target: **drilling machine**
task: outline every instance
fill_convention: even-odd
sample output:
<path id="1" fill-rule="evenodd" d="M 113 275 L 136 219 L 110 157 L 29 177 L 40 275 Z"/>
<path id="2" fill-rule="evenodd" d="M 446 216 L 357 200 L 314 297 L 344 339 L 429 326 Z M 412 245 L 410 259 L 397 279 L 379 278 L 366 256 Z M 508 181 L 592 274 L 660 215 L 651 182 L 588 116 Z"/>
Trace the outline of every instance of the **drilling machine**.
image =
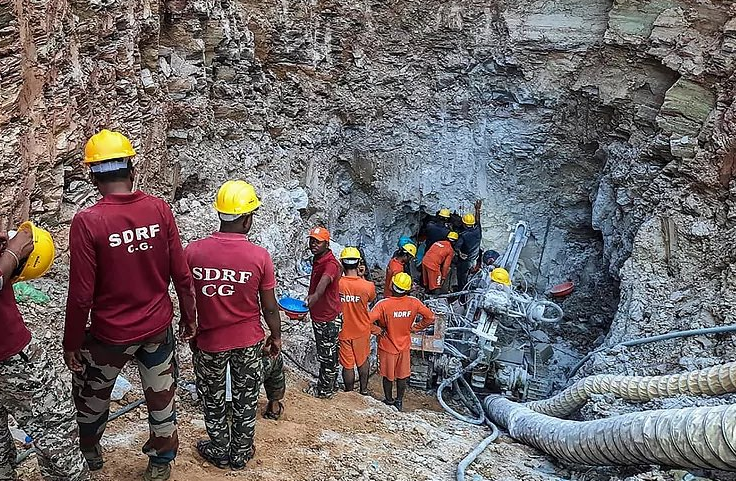
<path id="1" fill-rule="evenodd" d="M 424 301 L 436 315 L 434 329 L 427 333 L 412 333 L 412 375 L 409 381 L 411 386 L 429 390 L 462 370 L 469 369 L 464 374 L 473 390 L 478 394 L 500 393 L 511 398 L 525 401 L 545 398 L 552 386 L 546 378 L 546 364 L 552 356 L 552 346 L 538 341 L 537 331 L 542 324 L 559 322 L 564 314 L 557 304 L 527 295 L 528 283 L 523 281 L 524 291 L 517 286 L 510 288 L 491 281 L 490 274 L 494 267 L 504 267 L 513 280 L 521 252 L 529 237 L 529 228 L 525 222 L 519 222 L 511 230 L 508 247 L 493 266 L 485 266 L 472 277 L 463 291 L 429 298 Z M 464 297 L 464 303 L 458 302 L 451 304 L 448 299 Z"/>

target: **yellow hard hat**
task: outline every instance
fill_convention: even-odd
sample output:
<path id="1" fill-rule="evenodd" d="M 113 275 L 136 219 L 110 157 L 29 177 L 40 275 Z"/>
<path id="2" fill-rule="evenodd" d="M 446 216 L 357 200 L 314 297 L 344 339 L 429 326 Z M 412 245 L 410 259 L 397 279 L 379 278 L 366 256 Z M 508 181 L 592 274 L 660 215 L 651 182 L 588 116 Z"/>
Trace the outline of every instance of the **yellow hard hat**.
<path id="1" fill-rule="evenodd" d="M 447 238 L 450 240 L 457 241 L 459 238 L 459 236 L 457 232 L 452 231 L 448 233 Z"/>
<path id="2" fill-rule="evenodd" d="M 118 132 L 104 129 L 93 136 L 87 141 L 84 151 L 84 164 L 91 164 L 113 159 L 132 157 L 136 154 L 129 139 L 124 135 Z"/>
<path id="3" fill-rule="evenodd" d="M 29 229 L 32 234 L 34 245 L 33 250 L 26 260 L 18 277 L 11 280 L 14 282 L 35 279 L 44 275 L 52 266 L 55 256 L 55 248 L 52 237 L 49 232 L 41 228 L 37 227 L 31 222 L 27 221 L 20 225 L 18 230 Z"/>
<path id="4" fill-rule="evenodd" d="M 442 208 L 438 213 L 438 216 L 444 218 L 449 219 L 451 216 L 451 212 L 450 210 L 446 208 Z"/>
<path id="5" fill-rule="evenodd" d="M 340 260 L 354 260 L 356 261 L 362 258 L 360 252 L 357 248 L 353 247 L 345 247 L 340 254 Z"/>
<path id="6" fill-rule="evenodd" d="M 511 282 L 509 274 L 507 270 L 503 268 L 495 268 L 491 273 L 491 280 L 493 281 L 507 286 L 511 286 Z"/>
<path id="7" fill-rule="evenodd" d="M 416 257 L 417 252 L 417 248 L 415 244 L 411 243 L 407 243 L 402 246 L 402 249 L 413 257 Z"/>
<path id="8" fill-rule="evenodd" d="M 400 293 L 405 292 L 410 290 L 412 286 L 412 280 L 410 275 L 404 272 L 399 272 L 392 277 L 392 282 L 396 290 Z"/>
<path id="9" fill-rule="evenodd" d="M 251 213 L 261 206 L 261 202 L 258 198 L 254 188 L 251 184 L 241 180 L 232 180 L 224 183 L 219 190 L 214 205 L 214 207 L 219 213 L 238 216 Z"/>
<path id="10" fill-rule="evenodd" d="M 463 224 L 469 227 L 474 226 L 476 221 L 474 214 L 470 213 L 467 213 L 463 215 L 462 220 Z"/>

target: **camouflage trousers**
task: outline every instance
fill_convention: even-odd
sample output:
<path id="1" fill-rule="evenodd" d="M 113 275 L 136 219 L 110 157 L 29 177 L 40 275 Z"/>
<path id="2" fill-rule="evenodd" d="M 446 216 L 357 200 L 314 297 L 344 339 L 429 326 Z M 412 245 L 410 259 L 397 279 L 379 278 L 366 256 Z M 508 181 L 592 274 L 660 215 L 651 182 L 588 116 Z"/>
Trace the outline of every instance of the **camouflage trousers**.
<path id="1" fill-rule="evenodd" d="M 0 480 L 17 480 L 15 470 L 16 448 L 8 427 L 8 415 L 12 414 L 22 429 L 33 438 L 42 477 L 48 481 L 85 481 L 90 479 L 87 465 L 77 445 L 78 432 L 68 387 L 56 374 L 57 368 L 50 361 L 46 352 L 34 339 L 20 354 L 0 362 Z"/>
<path id="2" fill-rule="evenodd" d="M 219 457 L 229 455 L 231 460 L 246 462 L 250 459 L 255 427 L 258 396 L 263 376 L 262 342 L 253 346 L 214 353 L 195 349 L 193 359 L 198 393 L 203 403 L 205 426 L 211 441 L 212 454 Z M 232 426 L 228 425 L 228 412 L 226 402 L 226 370 L 229 362 L 232 387 Z"/>
<path id="3" fill-rule="evenodd" d="M 339 349 L 338 336 L 342 326 L 342 320 L 339 318 L 328 322 L 313 322 L 312 324 L 316 345 L 317 355 L 317 359 L 320 365 L 317 386 L 317 395 L 328 395 L 333 393 L 337 390 L 338 359 Z"/>
<path id="4" fill-rule="evenodd" d="M 81 350 L 83 369 L 81 373 L 73 373 L 73 395 L 77 410 L 77 420 L 80 430 L 80 446 L 84 449 L 94 447 L 103 436 L 109 415 L 110 398 L 117 376 L 128 361 L 136 360 L 148 411 L 149 437 L 142 449 L 152 462 L 165 465 L 175 458 L 179 443 L 176 422 L 175 394 L 178 371 L 174 353 L 175 340 L 171 326 L 165 332 L 134 344 L 118 345 L 107 344 L 88 334 Z"/>
<path id="5" fill-rule="evenodd" d="M 268 401 L 279 401 L 283 399 L 285 395 L 285 381 L 283 356 L 280 352 L 276 358 L 272 358 L 265 354 L 262 356 L 263 370 L 263 383 L 266 393 Z"/>

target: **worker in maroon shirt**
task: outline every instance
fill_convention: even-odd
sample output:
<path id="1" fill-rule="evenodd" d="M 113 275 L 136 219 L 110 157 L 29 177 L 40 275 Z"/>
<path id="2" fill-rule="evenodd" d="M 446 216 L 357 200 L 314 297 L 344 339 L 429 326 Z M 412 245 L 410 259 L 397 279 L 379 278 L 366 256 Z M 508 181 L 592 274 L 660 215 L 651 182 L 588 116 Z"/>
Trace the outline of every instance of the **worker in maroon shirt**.
<path id="1" fill-rule="evenodd" d="M 306 303 L 309 309 L 312 322 L 317 351 L 317 358 L 320 365 L 317 385 L 306 389 L 308 393 L 320 398 L 330 398 L 335 395 L 338 367 L 338 336 L 341 329 L 341 322 L 338 318 L 341 311 L 341 305 L 339 293 L 339 282 L 342 272 L 341 266 L 329 248 L 330 238 L 329 231 L 323 227 L 314 227 L 309 234 L 309 247 L 313 255 L 312 269 L 309 288 Z"/>
<path id="2" fill-rule="evenodd" d="M 74 481 L 86 481 L 90 479 L 89 471 L 77 444 L 78 430 L 75 420 L 75 411 L 66 385 L 57 374 L 57 370 L 41 344 L 32 337 L 22 318 L 15 300 L 12 284 L 17 281 L 40 277 L 50 268 L 54 258 L 55 249 L 49 233 L 25 222 L 11 240 L 5 230 L 0 228 L 0 321 L 3 331 L 0 337 L 0 480 L 18 480 L 15 470 L 17 452 L 14 440 L 8 428 L 8 415 L 12 414 L 18 424 L 32 439 L 42 476 L 47 481 L 69 480 Z"/>
<path id="3" fill-rule="evenodd" d="M 164 200 L 132 189 L 134 173 L 131 157 L 136 154 L 129 140 L 120 133 L 103 130 L 87 141 L 83 161 L 90 167 L 92 181 L 103 197 L 96 204 L 75 214 L 70 229 L 70 274 L 63 345 L 65 362 L 73 374 L 73 393 L 80 430 L 80 445 L 91 470 L 102 469 L 103 461 L 100 443 L 108 417 L 111 392 L 120 371 L 128 361 L 136 361 L 146 400 L 150 433 L 142 451 L 150 457 L 144 480 L 164 480 L 170 477 L 170 463 L 176 455 L 178 442 L 174 401 L 177 369 L 174 354 L 175 340 L 172 328 L 173 308 L 167 288 L 172 280 L 179 299 L 181 318 L 179 333 L 182 340 L 190 340 L 196 332 L 195 300 L 191 273 L 186 262 L 177 226 L 169 206 Z M 84 330 L 89 319 L 89 332 Z"/>
<path id="4" fill-rule="evenodd" d="M 193 342 L 193 359 L 198 391 L 203 403 L 205 424 L 210 440 L 197 442 L 197 450 L 204 459 L 220 468 L 243 469 L 256 451 L 253 442 L 258 399 L 263 373 L 263 349 L 267 350 L 271 357 L 277 358 L 281 345 L 281 322 L 274 290 L 276 283 L 273 263 L 267 250 L 250 242 L 247 236 L 253 224 L 254 214 L 261 204 L 252 185 L 242 180 L 225 182 L 218 192 L 215 204 L 220 220 L 220 230 L 211 235 L 188 245 L 185 252 L 194 279 L 199 319 L 199 331 Z M 225 399 L 226 387 L 226 370 L 229 363 L 232 382 L 232 415 L 230 421 Z M 265 334 L 261 322 L 261 312 L 271 333 L 264 343 Z"/>

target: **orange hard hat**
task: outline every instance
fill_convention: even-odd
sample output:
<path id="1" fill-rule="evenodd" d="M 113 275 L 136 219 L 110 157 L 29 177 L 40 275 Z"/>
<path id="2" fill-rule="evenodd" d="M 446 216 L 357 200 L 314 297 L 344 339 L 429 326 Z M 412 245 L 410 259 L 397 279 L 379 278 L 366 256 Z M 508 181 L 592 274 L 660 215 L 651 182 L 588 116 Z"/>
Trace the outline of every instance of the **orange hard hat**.
<path id="1" fill-rule="evenodd" d="M 316 227 L 311 229 L 308 236 L 316 239 L 320 241 L 324 241 L 329 242 L 330 240 L 330 233 L 326 228 L 322 227 Z"/>

